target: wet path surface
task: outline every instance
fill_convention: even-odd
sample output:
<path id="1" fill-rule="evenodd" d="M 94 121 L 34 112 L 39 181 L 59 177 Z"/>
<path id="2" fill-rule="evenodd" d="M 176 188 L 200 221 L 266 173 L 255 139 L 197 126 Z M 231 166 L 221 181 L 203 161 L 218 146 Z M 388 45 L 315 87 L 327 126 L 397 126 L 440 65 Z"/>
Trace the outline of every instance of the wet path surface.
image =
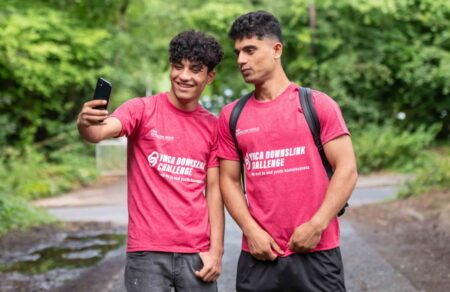
<path id="1" fill-rule="evenodd" d="M 389 292 L 416 291 L 407 279 L 399 273 L 376 252 L 369 243 L 362 239 L 345 218 L 345 214 L 341 222 L 341 249 L 344 261 L 347 287 L 349 291 L 384 291 Z M 124 199 L 126 191 L 125 180 L 121 180 L 106 192 L 101 189 L 97 190 L 100 198 L 93 199 L 95 207 L 85 202 L 76 204 L 74 208 L 72 203 L 61 203 L 59 208 L 54 200 L 49 211 L 60 219 L 68 221 L 113 221 L 119 224 L 127 225 L 127 212 Z M 122 249 L 114 255 L 108 258 L 81 274 L 83 281 L 73 281 L 64 286 L 62 291 L 124 291 L 123 276 L 125 261 L 124 250 Z M 226 222 L 225 253 L 223 260 L 223 271 L 218 283 L 220 292 L 231 292 L 235 291 L 234 285 L 235 281 L 237 260 L 240 252 L 242 233 L 231 217 L 227 215 Z M 352 207 L 364 204 L 387 200 L 395 197 L 396 186 L 392 186 L 396 182 L 376 178 L 360 183 L 349 202 Z M 95 193 L 90 193 L 85 200 L 95 197 Z M 106 272 L 109 276 L 104 280 L 99 280 L 105 278 L 105 270 L 103 266 L 107 266 Z M 75 196 L 82 197 L 83 193 L 79 191 Z M 376 186 L 380 184 L 391 184 L 390 186 Z M 90 290 L 80 290 L 89 286 Z M 38 203 L 45 206 L 45 202 Z"/>

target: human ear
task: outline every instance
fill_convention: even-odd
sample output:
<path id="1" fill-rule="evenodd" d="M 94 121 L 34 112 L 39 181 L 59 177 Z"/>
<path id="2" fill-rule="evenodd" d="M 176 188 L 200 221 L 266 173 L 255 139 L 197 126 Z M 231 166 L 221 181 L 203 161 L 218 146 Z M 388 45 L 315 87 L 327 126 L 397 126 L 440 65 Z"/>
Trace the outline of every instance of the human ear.
<path id="1" fill-rule="evenodd" d="M 273 46 L 274 54 L 274 58 L 277 59 L 281 58 L 282 53 L 283 49 L 283 45 L 279 42 L 276 42 Z"/>
<path id="2" fill-rule="evenodd" d="M 216 72 L 214 71 L 210 71 L 212 72 L 208 72 L 207 75 L 207 83 L 208 85 L 212 83 L 215 78 Z"/>

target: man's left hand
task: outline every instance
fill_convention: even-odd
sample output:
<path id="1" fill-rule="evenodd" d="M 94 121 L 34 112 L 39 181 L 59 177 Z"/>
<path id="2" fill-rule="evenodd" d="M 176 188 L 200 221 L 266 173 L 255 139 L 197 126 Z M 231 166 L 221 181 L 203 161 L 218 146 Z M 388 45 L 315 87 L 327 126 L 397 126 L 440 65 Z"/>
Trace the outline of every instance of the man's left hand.
<path id="1" fill-rule="evenodd" d="M 205 282 L 213 282 L 217 280 L 221 273 L 221 266 L 222 254 L 209 251 L 207 252 L 200 252 L 199 254 L 201 259 L 203 263 L 203 266 L 201 270 L 195 272 L 195 275 L 200 278 Z"/>
<path id="2" fill-rule="evenodd" d="M 316 226 L 310 221 L 297 227 L 292 234 L 288 244 L 289 249 L 296 252 L 301 253 L 307 252 L 315 248 L 319 242 L 322 234 L 322 230 Z"/>

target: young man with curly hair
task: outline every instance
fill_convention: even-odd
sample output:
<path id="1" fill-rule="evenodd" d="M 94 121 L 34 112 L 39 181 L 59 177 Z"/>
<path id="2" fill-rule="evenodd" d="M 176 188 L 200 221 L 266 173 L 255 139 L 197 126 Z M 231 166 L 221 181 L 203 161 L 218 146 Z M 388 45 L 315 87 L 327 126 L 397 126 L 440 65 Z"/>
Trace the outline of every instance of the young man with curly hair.
<path id="1" fill-rule="evenodd" d="M 334 291 L 345 291 L 343 267 L 339 249 L 339 227 L 337 215 L 349 198 L 355 185 L 357 176 L 355 159 L 350 137 L 338 105 L 324 93 L 312 89 L 312 99 L 321 125 L 321 139 L 327 159 L 335 170 L 330 182 L 306 121 L 300 104 L 297 85 L 288 80 L 281 63 L 283 48 L 280 22 L 271 14 L 264 11 L 257 11 L 240 16 L 232 25 L 228 35 L 233 41 L 239 67 L 245 82 L 254 85 L 255 91 L 245 105 L 238 121 L 235 134 L 238 146 L 245 161 L 246 201 L 240 185 L 240 160 L 234 139 L 230 132 L 229 119 L 236 101 L 224 107 L 219 118 L 220 184 L 225 205 L 242 230 L 244 235 L 241 255 L 239 259 L 236 286 L 238 291 Z"/>
<path id="2" fill-rule="evenodd" d="M 198 103 L 203 89 L 215 79 L 214 67 L 223 59 L 223 50 L 213 37 L 192 30 L 181 33 L 172 39 L 169 47 L 171 91 L 147 97 L 131 99 L 123 104 L 110 116 L 106 110 L 98 110 L 93 107 L 104 105 L 105 101 L 93 100 L 85 103 L 78 117 L 77 124 L 81 136 L 88 141 L 96 143 L 108 138 L 124 136 L 128 137 L 128 206 L 129 216 L 125 284 L 128 291 L 169 291 L 172 287 L 177 291 L 217 291 L 216 281 L 220 274 L 223 251 L 224 214 L 218 179 L 219 177 L 217 151 L 217 118 Z"/>

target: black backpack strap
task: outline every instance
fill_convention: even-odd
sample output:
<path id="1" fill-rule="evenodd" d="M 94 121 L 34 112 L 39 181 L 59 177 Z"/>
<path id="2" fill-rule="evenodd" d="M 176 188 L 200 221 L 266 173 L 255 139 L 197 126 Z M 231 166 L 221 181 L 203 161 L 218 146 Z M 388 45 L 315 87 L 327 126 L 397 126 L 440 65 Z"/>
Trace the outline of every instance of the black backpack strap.
<path id="1" fill-rule="evenodd" d="M 301 106 L 306 120 L 309 127 L 315 143 L 320 155 L 322 163 L 327 173 L 328 179 L 329 177 L 330 181 L 334 171 L 327 158 L 324 151 L 320 135 L 321 129 L 320 122 L 317 115 L 311 96 L 311 89 L 307 88 L 299 87 L 299 97 Z M 338 216 L 343 215 L 348 204 L 347 202 L 346 205 L 339 211 Z"/>
<path id="2" fill-rule="evenodd" d="M 321 132 L 321 128 L 315 108 L 312 101 L 311 94 L 311 90 L 308 88 L 299 87 L 299 96 L 301 105 L 304 115 L 309 127 L 313 137 L 316 146 L 318 150 L 324 167 L 327 173 L 329 179 L 331 179 L 334 171 L 327 159 L 325 154 L 321 140 L 320 134 Z"/>
<path id="3" fill-rule="evenodd" d="M 240 159 L 241 173 L 241 180 L 243 192 L 245 193 L 245 187 L 244 166 L 244 161 L 242 152 L 240 148 L 239 147 L 238 142 L 236 136 L 236 129 L 238 120 L 241 113 L 245 105 L 253 93 L 254 92 L 250 92 L 242 97 L 235 105 L 232 110 L 229 121 L 229 129 L 234 141 L 236 149 L 238 153 Z"/>

